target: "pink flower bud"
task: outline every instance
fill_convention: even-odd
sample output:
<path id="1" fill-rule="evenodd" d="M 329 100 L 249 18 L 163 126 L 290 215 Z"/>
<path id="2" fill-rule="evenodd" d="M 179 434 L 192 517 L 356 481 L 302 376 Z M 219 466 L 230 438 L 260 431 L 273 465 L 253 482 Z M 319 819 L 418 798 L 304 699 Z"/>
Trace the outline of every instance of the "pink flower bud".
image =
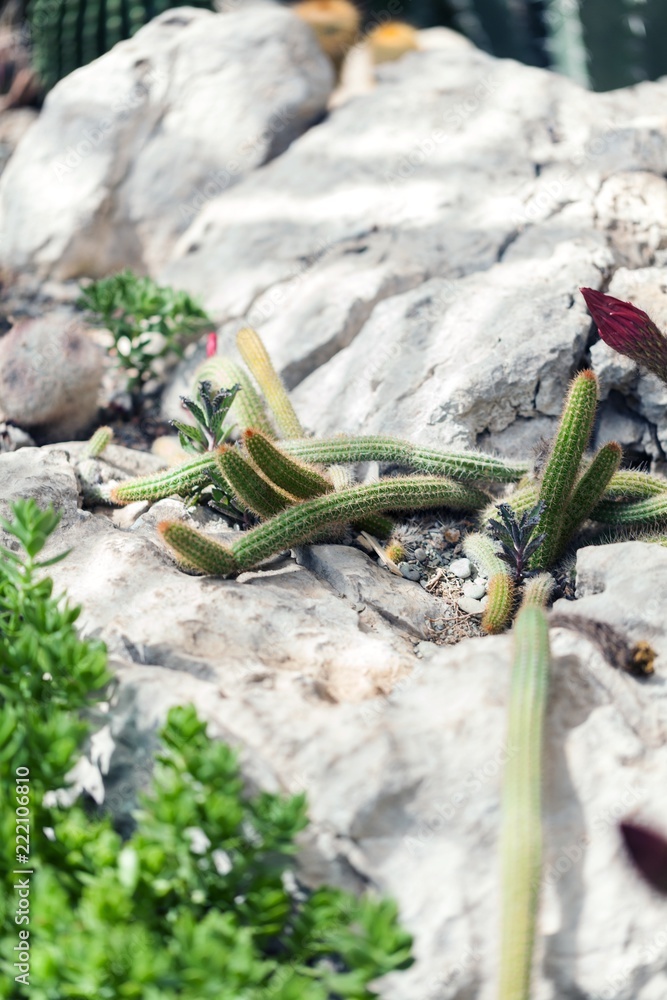
<path id="1" fill-rule="evenodd" d="M 601 339 L 609 346 L 655 374 L 667 383 L 667 339 L 647 314 L 634 305 L 590 288 L 581 288 L 581 292 L 593 319 L 597 326 Z"/>
<path id="2" fill-rule="evenodd" d="M 216 355 L 217 351 L 217 333 L 214 331 L 210 331 L 207 337 L 206 346 L 206 357 L 210 358 Z"/>

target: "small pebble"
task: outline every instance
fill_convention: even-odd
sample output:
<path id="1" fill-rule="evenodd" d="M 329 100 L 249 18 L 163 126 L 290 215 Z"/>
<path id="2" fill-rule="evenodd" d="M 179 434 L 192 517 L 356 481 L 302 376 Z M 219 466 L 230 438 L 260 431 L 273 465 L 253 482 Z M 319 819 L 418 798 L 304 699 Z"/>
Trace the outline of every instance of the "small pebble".
<path id="1" fill-rule="evenodd" d="M 422 548 L 417 548 L 414 553 L 415 558 L 420 562 L 424 562 L 428 559 L 427 552 Z"/>
<path id="2" fill-rule="evenodd" d="M 462 558 L 453 561 L 449 566 L 449 570 L 458 578 L 464 580 L 470 577 L 472 571 L 470 561 L 466 558 Z"/>
<path id="3" fill-rule="evenodd" d="M 469 597 L 463 597 L 458 599 L 458 605 L 461 610 L 468 614 L 478 616 L 483 614 L 484 610 L 483 604 L 479 601 Z"/>
<path id="4" fill-rule="evenodd" d="M 421 575 L 421 571 L 419 567 L 406 562 L 400 562 L 398 567 L 403 577 L 409 580 L 416 581 L 420 579 Z"/>
<path id="5" fill-rule="evenodd" d="M 462 589 L 464 596 L 477 600 L 481 600 L 485 594 L 485 586 L 472 581 L 468 581 L 463 584 Z"/>
<path id="6" fill-rule="evenodd" d="M 444 536 L 446 541 L 452 544 L 456 544 L 460 539 L 460 530 L 455 528 L 445 529 Z"/>

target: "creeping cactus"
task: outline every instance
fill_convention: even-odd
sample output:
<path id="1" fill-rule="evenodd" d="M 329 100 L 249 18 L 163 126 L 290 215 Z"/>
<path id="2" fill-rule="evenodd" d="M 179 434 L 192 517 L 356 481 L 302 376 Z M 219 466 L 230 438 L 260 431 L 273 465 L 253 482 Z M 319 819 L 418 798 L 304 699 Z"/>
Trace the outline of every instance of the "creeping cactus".
<path id="1" fill-rule="evenodd" d="M 267 351 L 256 331 L 249 327 L 241 330 L 237 336 L 237 346 L 247 366 L 261 388 L 281 435 L 286 438 L 299 438 L 303 436 L 303 430 L 283 384 L 275 369 Z"/>
<path id="2" fill-rule="evenodd" d="M 540 878 L 542 846 L 541 807 L 543 724 L 547 697 L 550 654 L 547 616 L 542 608 L 532 605 L 520 611 L 514 627 L 514 657 L 512 669 L 507 744 L 511 749 L 504 773 L 500 848 L 502 869 L 501 934 L 500 966 L 498 1000 L 529 1000 L 532 961 Z"/>
<path id="3" fill-rule="evenodd" d="M 230 409 L 229 417 L 242 431 L 248 428 L 255 428 L 271 438 L 275 436 L 266 412 L 262 399 L 249 375 L 243 367 L 227 356 L 210 356 L 197 370 L 195 377 L 195 388 L 202 381 L 209 381 L 215 389 L 221 389 L 228 386 L 239 385 L 239 390 Z"/>
<path id="4" fill-rule="evenodd" d="M 287 455 L 267 437 L 254 429 L 248 429 L 243 438 L 244 446 L 255 465 L 277 486 L 299 499 L 306 499 L 330 492 L 334 489 L 332 481 L 315 469 Z"/>
<path id="5" fill-rule="evenodd" d="M 188 498 L 208 485 L 210 481 L 209 470 L 215 466 L 215 453 L 205 453 L 174 468 L 155 474 L 125 481 L 114 488 L 111 493 L 111 500 L 118 505 L 128 504 L 138 500 L 156 501 L 172 495 Z"/>
<path id="6" fill-rule="evenodd" d="M 480 533 L 470 533 L 464 540 L 464 551 L 469 558 L 488 579 L 487 595 L 488 599 L 481 623 L 484 631 L 492 634 L 502 632 L 511 618 L 514 604 L 514 582 L 507 564 L 496 551 L 494 543 L 487 536 Z"/>
<path id="7" fill-rule="evenodd" d="M 440 477 L 408 477 L 383 480 L 314 498 L 290 506 L 262 524 L 244 533 L 228 548 L 195 532 L 199 540 L 195 546 L 171 532 L 172 522 L 166 522 L 160 527 L 164 537 L 185 563 L 211 573 L 210 566 L 216 561 L 210 556 L 211 546 L 221 548 L 220 564 L 234 567 L 220 570 L 223 574 L 250 569 L 270 556 L 310 539 L 326 527 L 356 521 L 368 515 L 386 510 L 415 509 L 443 506 L 456 510 L 469 510 L 481 507 L 486 501 L 486 495 L 474 487 L 457 483 Z M 204 541 L 208 547 L 201 566 L 197 561 Z"/>
<path id="8" fill-rule="evenodd" d="M 276 488 L 253 467 L 235 448 L 223 447 L 218 454 L 216 465 L 223 478 L 229 485 L 240 502 L 258 516 L 263 518 L 270 517 L 289 506 L 295 499 Z"/>
<path id="9" fill-rule="evenodd" d="M 555 581 L 551 574 L 545 572 L 535 575 L 526 581 L 523 588 L 522 597 L 521 608 L 528 606 L 537 606 L 545 609 L 551 600 L 555 586 Z"/>
<path id="10" fill-rule="evenodd" d="M 603 494 L 612 477 L 617 470 L 622 457 L 622 448 L 615 442 L 610 442 L 599 449 L 588 467 L 574 487 L 563 515 L 558 542 L 556 546 L 556 556 L 560 555 L 581 523 L 588 518 Z"/>
<path id="11" fill-rule="evenodd" d="M 481 452 L 448 452 L 429 447 L 420 446 L 397 438 L 382 436 L 365 436 L 359 437 L 341 436 L 326 440 L 309 439 L 284 441 L 282 447 L 289 453 L 306 462 L 321 463 L 391 462 L 419 472 L 449 476 L 464 481 L 482 481 L 504 483 L 517 482 L 528 469 L 528 463 L 512 462 Z"/>

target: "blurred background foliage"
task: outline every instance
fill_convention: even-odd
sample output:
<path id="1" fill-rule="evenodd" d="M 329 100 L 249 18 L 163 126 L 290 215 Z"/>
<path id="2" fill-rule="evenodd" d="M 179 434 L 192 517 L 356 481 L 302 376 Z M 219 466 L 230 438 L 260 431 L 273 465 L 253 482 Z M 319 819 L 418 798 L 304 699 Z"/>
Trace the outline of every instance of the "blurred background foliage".
<path id="1" fill-rule="evenodd" d="M 421 28 L 442 25 L 461 31 L 480 47 L 498 56 L 556 70 L 595 90 L 604 91 L 631 85 L 647 79 L 656 79 L 667 73 L 667 0 L 402 0 L 402 10 L 395 15 Z M 371 10 L 379 16 L 385 5 L 384 0 L 372 0 Z"/>
<path id="2" fill-rule="evenodd" d="M 551 68 L 594 90 L 606 91 L 667 75 L 667 0 L 401 0 L 391 5 L 392 17 L 422 28 L 444 25 L 465 34 L 481 48 L 503 58 L 512 58 L 531 65 Z M 2 32 L 22 24 L 22 39 L 32 51 L 32 61 L 46 90 L 69 71 L 96 58 L 118 41 L 133 34 L 144 23 L 167 8 L 181 5 L 184 0 L 0 0 L 0 64 L 8 63 L 10 71 L 0 72 L 0 93 L 6 93 L 20 63 L 15 55 L 3 54 Z M 362 12 L 362 23 L 370 27 L 387 18 L 387 0 L 357 0 Z M 186 0 L 191 6 L 233 9 L 252 0 Z"/>

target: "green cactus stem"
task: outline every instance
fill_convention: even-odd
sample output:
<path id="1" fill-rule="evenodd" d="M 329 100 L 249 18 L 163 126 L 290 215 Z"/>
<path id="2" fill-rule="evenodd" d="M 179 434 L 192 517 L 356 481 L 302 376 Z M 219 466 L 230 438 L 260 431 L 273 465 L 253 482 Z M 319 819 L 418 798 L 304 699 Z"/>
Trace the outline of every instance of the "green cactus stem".
<path id="1" fill-rule="evenodd" d="M 468 510 L 478 508 L 487 502 L 486 494 L 474 487 L 438 477 L 406 477 L 388 479 L 303 501 L 287 508 L 264 523 L 240 535 L 228 551 L 234 557 L 238 571 L 249 569 L 278 552 L 310 540 L 325 527 L 358 521 L 370 514 L 385 510 L 416 509 L 444 506 L 454 509 Z M 208 571 L 203 564 L 201 570 Z"/>
<path id="2" fill-rule="evenodd" d="M 371 515 L 358 523 L 358 528 L 379 539 L 389 538 L 395 527 L 394 522 L 389 518 L 378 515 Z M 352 487 L 355 481 L 352 469 L 348 466 L 340 464 L 335 464 L 328 467 L 327 473 L 330 478 L 334 488 L 337 492 Z"/>
<path id="3" fill-rule="evenodd" d="M 225 576 L 237 571 L 238 567 L 231 550 L 187 525 L 177 521 L 164 521 L 157 526 L 165 541 L 176 554 L 180 563 L 187 569 L 196 570 L 212 576 Z"/>
<path id="4" fill-rule="evenodd" d="M 243 443 L 248 454 L 259 470 L 277 486 L 296 498 L 307 499 L 333 491 L 333 483 L 325 476 L 313 468 L 287 455 L 264 435 L 254 429 L 249 429 L 244 433 Z"/>
<path id="5" fill-rule="evenodd" d="M 555 551 L 556 557 L 560 556 L 579 527 L 588 518 L 605 491 L 614 474 L 618 469 L 622 456 L 622 448 L 615 442 L 610 442 L 599 449 L 572 492 L 562 519 L 561 534 L 558 546 Z"/>
<path id="6" fill-rule="evenodd" d="M 631 503 L 609 502 L 605 500 L 597 505 L 591 513 L 591 518 L 602 523 L 617 526 L 635 526 L 654 527 L 667 524 L 667 492 Z"/>
<path id="7" fill-rule="evenodd" d="M 190 497 L 210 483 L 208 470 L 214 467 L 216 454 L 211 452 L 199 456 L 177 467 L 152 475 L 129 480 L 120 484 L 111 491 L 111 501 L 118 505 L 124 505 L 139 500 L 155 501 L 170 496 Z"/>
<path id="8" fill-rule="evenodd" d="M 555 581 L 551 574 L 545 572 L 537 575 L 527 580 L 523 587 L 521 608 L 529 606 L 534 606 L 546 608 L 551 600 L 555 586 Z"/>
<path id="9" fill-rule="evenodd" d="M 495 574 L 489 579 L 487 589 L 487 603 L 481 621 L 482 630 L 489 634 L 499 634 L 505 630 L 512 616 L 515 600 L 515 582 L 508 572 L 504 571 Z"/>
<path id="10" fill-rule="evenodd" d="M 541 803 L 543 724 L 547 697 L 550 654 L 547 616 L 541 608 L 529 605 L 519 612 L 514 630 L 514 657 L 512 670 L 507 743 L 511 750 L 505 769 L 502 799 L 502 823 L 500 844 L 502 872 L 501 933 L 498 1000 L 530 1000 L 530 985 L 542 856 Z"/>
<path id="11" fill-rule="evenodd" d="M 236 497 L 240 500 L 241 504 L 262 518 L 271 517 L 294 502 L 295 498 L 287 495 L 265 479 L 249 462 L 245 460 L 235 448 L 227 446 L 219 450 L 216 465 L 223 478 L 231 487 Z"/>
<path id="12" fill-rule="evenodd" d="M 253 329 L 248 327 L 241 330 L 237 336 L 237 346 L 245 362 L 261 389 L 281 435 L 285 438 L 302 438 L 304 433 L 284 386 L 272 363 L 268 353 L 260 337 Z"/>
<path id="13" fill-rule="evenodd" d="M 88 442 L 85 451 L 85 456 L 91 458 L 95 458 L 100 457 L 113 438 L 113 430 L 107 426 L 100 426 L 94 433 Z"/>
<path id="14" fill-rule="evenodd" d="M 591 370 L 585 370 L 577 375 L 570 386 L 557 432 L 541 480 L 539 498 L 545 504 L 536 531 L 545 535 L 541 547 L 531 556 L 530 565 L 532 569 L 546 569 L 552 564 L 559 554 L 566 511 L 578 474 L 581 461 L 589 441 L 593 426 L 597 402 L 597 378 Z"/>
<path id="15" fill-rule="evenodd" d="M 230 409 L 230 417 L 242 431 L 250 427 L 258 429 L 268 437 L 275 438 L 275 433 L 271 425 L 263 402 L 254 384 L 245 369 L 228 356 L 215 356 L 204 361 L 195 374 L 193 392 L 194 396 L 201 381 L 210 381 L 214 389 L 226 388 L 238 384 L 240 388 Z"/>
<path id="16" fill-rule="evenodd" d="M 463 545 L 466 555 L 489 580 L 487 591 L 487 602 L 481 622 L 482 629 L 487 633 L 496 634 L 504 631 L 511 619 L 514 607 L 515 593 L 514 583 L 508 565 L 498 556 L 493 540 L 480 533 L 470 533 L 464 538 Z"/>
<path id="17" fill-rule="evenodd" d="M 481 452 L 444 452 L 434 448 L 424 447 L 397 438 L 380 436 L 352 437 L 342 436 L 326 440 L 307 439 L 286 441 L 281 446 L 289 453 L 306 462 L 329 464 L 335 463 L 340 464 L 371 461 L 392 462 L 423 473 L 446 475 L 464 481 L 515 482 L 528 470 L 528 463 L 509 462 Z"/>
<path id="18" fill-rule="evenodd" d="M 622 470 L 615 473 L 610 482 L 604 495 L 603 500 L 616 500 L 632 502 L 667 493 L 667 479 L 636 470 Z"/>

